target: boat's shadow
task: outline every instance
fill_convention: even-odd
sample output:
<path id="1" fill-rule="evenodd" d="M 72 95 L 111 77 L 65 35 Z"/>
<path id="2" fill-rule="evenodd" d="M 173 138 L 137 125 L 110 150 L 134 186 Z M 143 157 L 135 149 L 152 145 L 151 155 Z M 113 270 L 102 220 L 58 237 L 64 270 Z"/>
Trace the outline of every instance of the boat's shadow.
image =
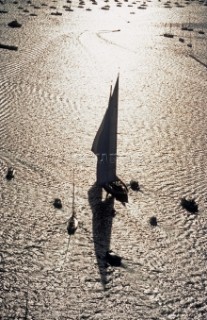
<path id="1" fill-rule="evenodd" d="M 110 249 L 111 235 L 112 227 L 112 223 L 114 215 L 114 199 L 110 198 L 102 201 L 102 189 L 95 184 L 88 190 L 88 198 L 89 202 L 92 212 L 92 227 L 94 247 L 95 253 L 100 275 L 100 279 L 105 290 L 108 281 L 107 264 L 105 258 L 106 254 Z"/>

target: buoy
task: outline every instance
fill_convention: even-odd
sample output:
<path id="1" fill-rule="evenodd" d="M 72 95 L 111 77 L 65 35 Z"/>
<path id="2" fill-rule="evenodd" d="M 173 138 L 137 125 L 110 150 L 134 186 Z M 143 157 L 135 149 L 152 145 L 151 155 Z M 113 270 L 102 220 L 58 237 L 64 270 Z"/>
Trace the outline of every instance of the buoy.
<path id="1" fill-rule="evenodd" d="M 62 203 L 60 199 L 58 198 L 56 198 L 53 203 L 54 207 L 60 209 L 62 208 Z"/>
<path id="2" fill-rule="evenodd" d="M 139 191 L 140 189 L 139 183 L 137 181 L 133 180 L 130 181 L 130 186 L 133 191 Z"/>
<path id="3" fill-rule="evenodd" d="M 150 224 L 153 226 L 157 226 L 157 218 L 154 216 L 153 215 L 150 219 Z"/>

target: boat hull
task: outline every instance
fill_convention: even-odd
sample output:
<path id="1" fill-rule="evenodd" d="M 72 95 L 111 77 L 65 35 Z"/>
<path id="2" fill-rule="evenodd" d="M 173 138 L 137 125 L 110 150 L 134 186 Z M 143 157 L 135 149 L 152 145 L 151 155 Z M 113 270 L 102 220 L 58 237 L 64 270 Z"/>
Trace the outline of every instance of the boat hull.
<path id="1" fill-rule="evenodd" d="M 124 203 L 128 203 L 128 190 L 124 183 L 119 180 L 108 184 L 105 184 L 102 186 L 107 193 L 112 195 L 116 200 L 121 202 Z"/>

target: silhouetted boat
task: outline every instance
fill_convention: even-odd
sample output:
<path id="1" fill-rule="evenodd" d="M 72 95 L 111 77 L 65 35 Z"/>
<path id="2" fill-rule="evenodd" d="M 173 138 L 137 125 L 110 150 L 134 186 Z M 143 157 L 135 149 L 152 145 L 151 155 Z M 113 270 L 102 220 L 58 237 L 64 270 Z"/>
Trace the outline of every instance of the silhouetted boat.
<path id="1" fill-rule="evenodd" d="M 139 181 L 131 180 L 130 182 L 130 186 L 133 191 L 140 191 L 140 186 L 138 182 Z"/>
<path id="2" fill-rule="evenodd" d="M 204 34 L 206 33 L 202 30 L 204 29 L 200 30 L 197 32 L 200 34 Z"/>
<path id="3" fill-rule="evenodd" d="M 68 221 L 67 230 L 68 234 L 71 235 L 75 234 L 76 231 L 78 227 L 78 222 L 76 213 L 75 208 L 75 190 L 74 179 L 74 175 L 73 178 L 73 193 L 72 210 L 72 214 Z"/>
<path id="4" fill-rule="evenodd" d="M 16 20 L 9 22 L 8 25 L 10 27 L 15 28 L 19 28 L 23 25 L 21 24 Z"/>
<path id="5" fill-rule="evenodd" d="M 164 37 L 173 38 L 174 36 L 174 35 L 171 30 L 172 29 L 172 25 L 170 24 L 169 32 L 164 33 L 163 35 Z"/>
<path id="6" fill-rule="evenodd" d="M 115 87 L 113 93 L 111 89 L 110 94 L 108 106 L 105 114 L 101 124 L 94 139 L 92 147 L 92 151 L 97 157 L 97 184 L 105 189 L 107 193 L 111 194 L 115 199 L 123 203 L 128 202 L 128 190 L 125 184 L 118 178 L 116 173 L 117 157 L 117 137 L 118 115 L 118 101 L 119 81 L 119 77 L 118 75 Z"/>
<path id="7" fill-rule="evenodd" d="M 191 33 L 190 34 L 190 42 L 186 45 L 191 48 L 192 48 L 192 44 Z"/>
<path id="8" fill-rule="evenodd" d="M 198 205 L 194 199 L 191 199 L 187 200 L 186 198 L 182 198 L 181 201 L 181 206 L 188 211 L 192 213 L 197 213 L 198 211 Z"/>
<path id="9" fill-rule="evenodd" d="M 55 208 L 60 209 L 62 208 L 62 204 L 61 199 L 57 198 L 55 198 L 53 204 Z"/>
<path id="10" fill-rule="evenodd" d="M 3 49 L 11 50 L 16 51 L 18 50 L 18 47 L 17 46 L 9 45 L 4 44 L 0 43 L 0 48 Z"/>
<path id="11" fill-rule="evenodd" d="M 155 227 L 156 225 L 157 227 L 157 218 L 154 216 L 152 216 L 149 221 L 151 226 Z"/>
<path id="12" fill-rule="evenodd" d="M 51 15 L 60 16 L 62 16 L 62 13 L 60 12 L 51 12 Z"/>
<path id="13" fill-rule="evenodd" d="M 182 25 L 181 30 L 186 31 L 188 31 L 188 27 L 187 26 L 183 26 Z"/>
<path id="14" fill-rule="evenodd" d="M 15 174 L 15 169 L 13 167 L 9 167 L 6 175 L 6 179 L 9 180 L 13 179 Z"/>
<path id="15" fill-rule="evenodd" d="M 111 266 L 117 267 L 121 267 L 122 265 L 122 257 L 121 257 L 117 255 L 111 250 L 110 250 L 106 252 L 105 259 L 107 263 Z"/>
<path id="16" fill-rule="evenodd" d="M 169 33 L 164 33 L 164 37 L 173 38 L 175 36 L 173 34 Z"/>

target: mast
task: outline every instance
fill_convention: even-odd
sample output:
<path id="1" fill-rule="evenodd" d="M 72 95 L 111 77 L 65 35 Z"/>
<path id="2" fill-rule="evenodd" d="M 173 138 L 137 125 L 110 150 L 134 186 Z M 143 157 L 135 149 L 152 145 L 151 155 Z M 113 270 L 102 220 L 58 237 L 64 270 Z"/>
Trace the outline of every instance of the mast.
<path id="1" fill-rule="evenodd" d="M 73 171 L 73 187 L 72 198 L 73 196 L 72 201 L 72 215 L 74 216 L 76 214 L 75 211 L 75 192 L 74 177 L 74 169 Z"/>
<path id="2" fill-rule="evenodd" d="M 68 221 L 67 230 L 69 235 L 71 235 L 75 234 L 75 232 L 78 227 L 78 222 L 75 209 L 75 192 L 74 175 L 74 170 L 73 172 L 73 190 L 72 194 L 73 198 L 72 201 L 72 214 Z"/>

